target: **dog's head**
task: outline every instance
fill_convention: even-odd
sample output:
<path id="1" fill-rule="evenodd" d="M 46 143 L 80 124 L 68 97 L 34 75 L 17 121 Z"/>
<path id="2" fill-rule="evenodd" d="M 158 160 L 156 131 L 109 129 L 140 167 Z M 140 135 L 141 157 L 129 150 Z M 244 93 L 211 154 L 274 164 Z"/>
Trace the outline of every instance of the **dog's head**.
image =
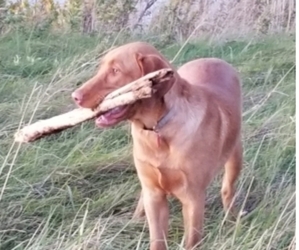
<path id="1" fill-rule="evenodd" d="M 152 46 L 146 43 L 141 42 L 137 42 L 124 45 L 109 52 L 103 57 L 97 74 L 72 93 L 72 96 L 75 102 L 80 106 L 86 108 L 95 108 L 100 104 L 106 95 L 119 88 L 147 74 L 163 68 L 167 68 L 171 67 L 167 60 Z M 96 124 L 101 127 L 113 126 L 121 121 L 132 118 L 138 110 L 138 105 L 141 105 L 141 101 L 134 104 L 118 107 L 111 110 L 96 118 Z M 163 96 L 171 87 L 174 81 L 163 82 L 157 89 L 157 96 Z"/>

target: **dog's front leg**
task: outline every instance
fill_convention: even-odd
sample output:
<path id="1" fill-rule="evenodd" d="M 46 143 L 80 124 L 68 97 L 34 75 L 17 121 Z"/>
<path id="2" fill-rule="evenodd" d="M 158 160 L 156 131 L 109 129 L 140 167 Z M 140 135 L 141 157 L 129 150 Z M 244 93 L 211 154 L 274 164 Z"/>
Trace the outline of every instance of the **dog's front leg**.
<path id="1" fill-rule="evenodd" d="M 159 190 L 153 190 L 143 187 L 142 193 L 143 197 L 143 202 L 148 223 L 149 227 L 150 235 L 150 250 L 166 250 L 166 242 L 168 231 L 168 222 L 169 212 L 166 195 Z"/>
<path id="2" fill-rule="evenodd" d="M 185 233 L 185 248 L 188 250 L 194 249 L 194 247 L 198 245 L 201 240 L 202 236 L 204 218 L 205 198 L 205 194 L 204 190 L 197 190 L 196 194 L 189 193 L 184 196 L 179 198 L 181 200 L 183 207 L 183 214 Z"/>

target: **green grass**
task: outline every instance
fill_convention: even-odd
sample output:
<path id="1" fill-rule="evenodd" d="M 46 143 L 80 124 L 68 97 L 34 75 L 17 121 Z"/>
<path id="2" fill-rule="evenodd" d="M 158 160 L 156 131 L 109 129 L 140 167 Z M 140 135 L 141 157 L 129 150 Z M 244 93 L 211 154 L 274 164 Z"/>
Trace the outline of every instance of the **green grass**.
<path id="1" fill-rule="evenodd" d="M 126 124 L 105 130 L 96 129 L 93 122 L 87 123 L 27 145 L 13 144 L 13 134 L 20 124 L 62 113 L 74 107 L 70 97 L 72 91 L 94 73 L 100 53 L 113 46 L 133 39 L 116 40 L 94 36 L 84 37 L 75 34 L 38 36 L 28 36 L 18 31 L 0 37 L 0 206 L 0 249 L 148 249 L 148 230 L 145 223 L 130 220 L 140 188 L 131 158 L 131 138 Z M 221 42 L 193 41 L 184 48 L 175 62 L 177 66 L 197 57 L 220 57 L 233 64 L 240 72 L 243 83 L 244 113 L 243 118 L 244 166 L 238 185 L 237 205 L 251 213 L 235 222 L 224 220 L 220 198 L 221 175 L 219 175 L 208 190 L 205 225 L 205 237 L 202 249 L 216 250 L 274 250 L 295 249 L 290 246 L 294 240 L 295 224 L 295 42 L 293 36 L 283 35 L 252 40 Z M 169 243 L 169 249 L 179 249 L 183 231 L 180 204 L 171 198 L 171 217 Z M 177 44 L 159 45 L 159 41 L 148 38 L 171 60 L 182 46 Z"/>

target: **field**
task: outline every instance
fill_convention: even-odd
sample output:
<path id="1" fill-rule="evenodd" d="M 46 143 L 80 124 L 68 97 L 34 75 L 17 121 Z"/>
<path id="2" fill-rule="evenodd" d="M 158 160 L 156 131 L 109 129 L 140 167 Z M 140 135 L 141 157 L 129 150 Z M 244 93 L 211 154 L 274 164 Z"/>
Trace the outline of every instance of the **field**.
<path id="1" fill-rule="evenodd" d="M 78 34 L 48 35 L 15 31 L 0 37 L 0 204 L 0 250 L 21 249 L 148 249 L 148 231 L 145 221 L 131 221 L 140 188 L 131 157 L 131 141 L 128 124 L 124 123 L 112 129 L 99 130 L 90 122 L 30 144 L 20 145 L 13 143 L 13 134 L 20 125 L 70 110 L 74 105 L 70 97 L 71 91 L 94 74 L 100 54 L 112 46 L 133 40 L 127 37 L 109 38 L 97 36 L 82 36 Z M 197 57 L 220 57 L 233 64 L 240 72 L 243 84 L 243 97 L 244 101 L 243 116 L 244 168 L 238 183 L 238 194 L 236 200 L 238 207 L 250 211 L 248 215 L 234 222 L 226 220 L 222 211 L 220 196 L 221 174 L 217 177 L 208 190 L 205 223 L 205 236 L 202 249 L 217 250 L 295 250 L 295 64 L 295 38 L 291 35 L 277 35 L 254 39 L 220 42 L 194 40 L 186 45 L 177 56 L 174 63 L 178 66 L 187 61 Z M 170 199 L 171 215 L 169 249 L 180 249 L 183 232 L 180 204 L 176 200 Z M 144 38 L 153 43 L 171 60 L 175 57 L 182 45 L 163 43 L 157 38 Z"/>

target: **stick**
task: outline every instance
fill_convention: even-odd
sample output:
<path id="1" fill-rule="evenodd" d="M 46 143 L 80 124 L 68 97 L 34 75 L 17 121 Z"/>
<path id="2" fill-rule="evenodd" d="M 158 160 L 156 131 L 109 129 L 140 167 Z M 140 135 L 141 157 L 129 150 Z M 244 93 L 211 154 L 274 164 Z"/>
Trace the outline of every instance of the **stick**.
<path id="1" fill-rule="evenodd" d="M 67 129 L 76 125 L 94 118 L 100 114 L 119 106 L 131 104 L 138 100 L 151 97 L 156 91 L 156 86 L 161 83 L 170 79 L 173 75 L 173 71 L 170 69 L 163 69 L 152 73 L 151 73 L 112 92 L 106 96 L 99 106 L 94 110 L 82 108 L 75 109 L 69 112 L 44 120 L 38 121 L 23 128 L 15 133 L 14 137 L 16 142 L 31 142 L 50 134 Z"/>

